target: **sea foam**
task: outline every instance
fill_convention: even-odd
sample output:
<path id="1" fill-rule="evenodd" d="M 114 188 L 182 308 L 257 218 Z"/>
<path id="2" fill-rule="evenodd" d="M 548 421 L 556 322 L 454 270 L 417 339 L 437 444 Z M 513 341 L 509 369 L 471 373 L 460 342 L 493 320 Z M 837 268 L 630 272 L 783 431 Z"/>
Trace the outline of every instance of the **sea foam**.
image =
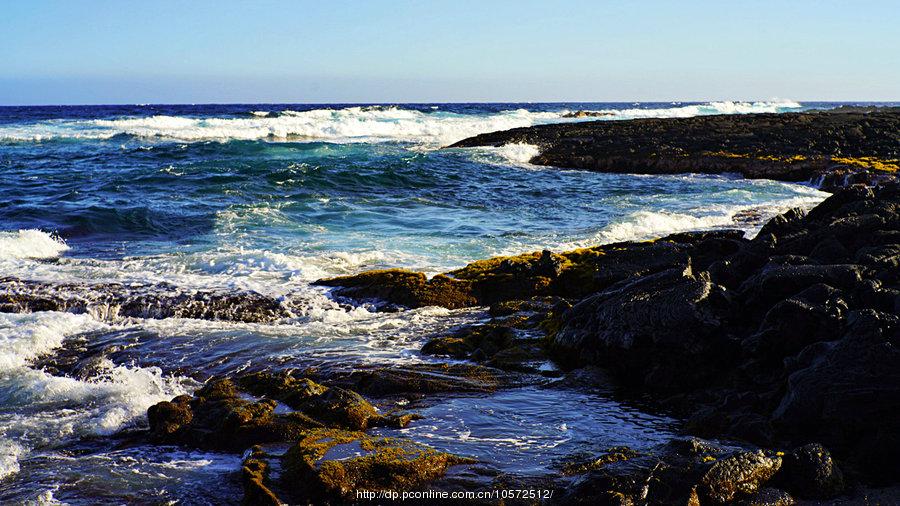
<path id="1" fill-rule="evenodd" d="M 0 259 L 16 258 L 21 259 L 27 258 L 42 259 L 57 257 L 70 248 L 62 240 L 40 230 L 28 229 L 16 231 L 0 231 Z"/>

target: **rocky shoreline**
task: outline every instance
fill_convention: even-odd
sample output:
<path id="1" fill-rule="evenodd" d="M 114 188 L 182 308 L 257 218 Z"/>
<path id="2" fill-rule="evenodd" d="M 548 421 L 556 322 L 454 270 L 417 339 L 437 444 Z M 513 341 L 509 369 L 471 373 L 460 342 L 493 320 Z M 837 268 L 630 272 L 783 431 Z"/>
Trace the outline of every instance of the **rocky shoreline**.
<path id="1" fill-rule="evenodd" d="M 532 162 L 574 168 L 647 173 L 728 172 L 793 181 L 817 179 L 835 193 L 808 213 L 796 208 L 772 219 L 751 239 L 738 229 L 680 233 L 648 241 L 623 242 L 561 252 L 544 251 L 486 259 L 434 277 L 397 268 L 316 281 L 339 304 L 395 311 L 424 307 L 488 308 L 487 320 L 429 338 L 420 352 L 437 360 L 429 364 L 356 367 L 351 370 L 292 369 L 284 365 L 206 379 L 198 391 L 156 404 L 148 410 L 149 429 L 124 434 L 123 443 L 176 445 L 241 455 L 244 504 L 354 503 L 356 490 L 439 490 L 554 489 L 553 504 L 729 504 L 768 505 L 894 502 L 900 499 L 900 416 L 900 186 L 894 181 L 899 147 L 900 110 L 846 110 L 837 112 L 565 124 L 488 134 L 457 143 L 457 147 L 525 142 L 541 145 L 542 153 Z M 611 389 L 624 399 L 677 415 L 684 421 L 682 436 L 650 448 L 614 447 L 598 454 L 570 456 L 551 476 L 508 476 L 465 456 L 437 451 L 402 435 L 379 435 L 378 430 L 403 428 L 421 418 L 415 409 L 440 395 L 479 395 L 525 385 L 551 389 Z M 172 286 L 66 285 L 7 278 L 0 280 L 0 312 L 50 311 L 91 312 L 101 318 L 188 318 L 269 323 L 291 316 L 291 301 L 251 293 L 183 292 Z M 41 358 L 37 365 L 60 376 L 90 370 L 61 355 Z M 502 504 L 542 502 L 524 498 Z"/>
<path id="2" fill-rule="evenodd" d="M 450 148 L 465 148 L 522 143 L 538 146 L 540 153 L 531 160 L 532 164 L 604 172 L 650 174 L 701 173 L 737 173 L 746 178 L 760 178 L 799 182 L 806 181 L 815 182 L 824 190 L 833 190 L 854 183 L 872 184 L 895 178 L 900 164 L 900 109 L 844 107 L 835 110 L 795 113 L 700 116 L 690 118 L 640 119 L 621 121 L 597 121 L 541 125 L 479 135 L 451 144 Z"/>

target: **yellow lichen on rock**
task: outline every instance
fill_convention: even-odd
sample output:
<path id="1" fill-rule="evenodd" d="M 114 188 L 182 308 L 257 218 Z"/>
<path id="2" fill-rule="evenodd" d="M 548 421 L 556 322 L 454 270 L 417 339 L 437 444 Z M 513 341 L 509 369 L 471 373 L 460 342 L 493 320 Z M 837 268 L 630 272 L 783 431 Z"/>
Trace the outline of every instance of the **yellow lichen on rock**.
<path id="1" fill-rule="evenodd" d="M 870 169 L 881 172 L 897 172 L 900 168 L 900 160 L 896 159 L 882 159 L 875 157 L 830 157 L 831 162 L 867 169 Z"/>

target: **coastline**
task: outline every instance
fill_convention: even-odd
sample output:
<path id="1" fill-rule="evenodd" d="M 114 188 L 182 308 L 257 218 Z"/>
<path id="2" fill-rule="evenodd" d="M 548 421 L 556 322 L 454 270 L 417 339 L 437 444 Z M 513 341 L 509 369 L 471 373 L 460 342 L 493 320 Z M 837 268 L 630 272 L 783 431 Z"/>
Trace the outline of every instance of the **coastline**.
<path id="1" fill-rule="evenodd" d="M 852 500 L 868 493 L 867 487 L 894 485 L 897 428 L 889 414 L 898 407 L 896 339 L 900 286 L 896 274 L 900 242 L 900 194 L 889 166 L 896 162 L 896 133 L 879 126 L 865 143 L 837 135 L 840 154 L 797 154 L 777 145 L 752 155 L 728 156 L 702 148 L 673 164 L 638 149 L 632 158 L 610 157 L 590 170 L 620 165 L 668 174 L 694 162 L 702 170 L 795 180 L 817 179 L 835 194 L 807 213 L 793 209 L 770 220 L 752 240 L 738 230 L 681 232 L 646 241 L 627 241 L 561 252 L 543 251 L 482 260 L 437 276 L 397 269 L 364 272 L 315 282 L 341 309 L 366 308 L 388 313 L 433 307 L 488 313 L 428 340 L 420 350 L 436 363 L 407 365 L 380 364 L 352 370 L 305 368 L 242 371 L 208 378 L 198 391 L 152 405 L 148 413 L 150 428 L 117 435 L 122 444 L 172 445 L 241 455 L 244 502 L 263 505 L 311 499 L 352 503 L 354 489 L 494 490 L 499 487 L 556 489 L 555 503 L 717 503 L 790 504 L 795 500 Z M 559 397 L 562 410 L 570 393 L 610 392 L 623 411 L 634 404 L 651 413 L 678 418 L 677 433 L 668 441 L 567 457 L 546 477 L 503 475 L 469 458 L 424 447 L 408 429 L 436 399 L 453 395 L 492 395 L 516 388 L 537 389 Z M 294 300 L 247 291 L 182 290 L 164 283 L 54 283 L 0 278 L 0 312 L 51 311 L 92 314 L 98 318 L 182 318 L 264 325 L 290 316 Z M 33 365 L 58 376 L 95 378 L 103 352 L 71 341 Z M 538 139 L 544 131 L 577 132 L 599 128 L 614 136 L 621 127 L 581 122 L 484 135 L 501 143 Z M 591 143 L 560 134 L 533 162 L 550 161 L 550 153 L 565 151 L 573 164 L 582 163 L 578 149 L 596 150 Z M 839 123 L 852 126 L 872 114 L 894 121 L 894 112 L 864 113 L 845 111 Z M 735 118 L 704 120 L 696 122 L 714 130 Z M 742 121 L 770 123 L 771 115 L 758 115 Z M 654 125 L 681 124 L 682 120 L 648 120 Z"/>

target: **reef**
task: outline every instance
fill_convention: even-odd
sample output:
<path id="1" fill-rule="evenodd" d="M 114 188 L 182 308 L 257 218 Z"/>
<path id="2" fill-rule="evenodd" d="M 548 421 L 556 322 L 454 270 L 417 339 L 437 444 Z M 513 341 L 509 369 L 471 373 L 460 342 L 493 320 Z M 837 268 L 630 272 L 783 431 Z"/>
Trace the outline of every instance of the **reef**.
<path id="1" fill-rule="evenodd" d="M 542 125 L 483 134 L 460 141 L 448 147 L 458 148 L 525 143 L 538 146 L 541 152 L 530 161 L 534 164 L 602 172 L 651 174 L 700 173 L 738 173 L 747 178 L 762 178 L 786 181 L 814 181 L 825 189 L 833 189 L 855 183 L 873 184 L 894 179 L 900 165 L 900 108 L 839 108 L 835 110 L 797 113 L 700 116 L 690 118 L 640 119 L 621 121 L 598 121 Z"/>

